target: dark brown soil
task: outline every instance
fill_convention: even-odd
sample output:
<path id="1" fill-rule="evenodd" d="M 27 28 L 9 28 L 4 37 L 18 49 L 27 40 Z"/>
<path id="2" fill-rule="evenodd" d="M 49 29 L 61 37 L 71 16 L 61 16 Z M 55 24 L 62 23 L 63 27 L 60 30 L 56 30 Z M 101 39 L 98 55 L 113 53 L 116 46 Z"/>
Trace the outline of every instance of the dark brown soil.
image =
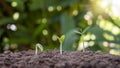
<path id="1" fill-rule="evenodd" d="M 58 50 L 53 50 L 49 51 L 39 52 L 37 56 L 36 54 L 35 56 L 34 51 L 25 51 L 17 52 L 13 53 L 9 51 L 7 51 L 2 54 L 0 54 L 0 68 L 120 68 L 120 56 L 117 56 L 105 53 L 97 52 L 88 51 L 82 52 L 78 51 L 66 52 L 68 51 L 63 51 L 63 54 L 61 55 Z"/>

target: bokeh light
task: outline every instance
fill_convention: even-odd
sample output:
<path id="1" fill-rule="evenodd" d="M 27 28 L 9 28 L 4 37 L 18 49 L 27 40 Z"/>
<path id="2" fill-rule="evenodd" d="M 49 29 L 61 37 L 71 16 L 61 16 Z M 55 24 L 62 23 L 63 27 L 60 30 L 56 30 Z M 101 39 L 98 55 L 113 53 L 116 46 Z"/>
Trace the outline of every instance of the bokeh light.
<path id="1" fill-rule="evenodd" d="M 18 20 L 20 15 L 19 12 L 15 12 L 13 15 L 13 19 L 16 20 Z"/>

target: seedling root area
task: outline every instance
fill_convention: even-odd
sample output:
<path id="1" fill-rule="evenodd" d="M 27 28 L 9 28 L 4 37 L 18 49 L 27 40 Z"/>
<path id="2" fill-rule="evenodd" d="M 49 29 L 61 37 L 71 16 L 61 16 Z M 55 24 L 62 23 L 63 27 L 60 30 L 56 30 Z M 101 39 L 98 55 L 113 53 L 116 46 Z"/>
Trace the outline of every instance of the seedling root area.
<path id="1" fill-rule="evenodd" d="M 5 52 L 0 54 L 0 68 L 120 68 L 120 56 L 117 56 L 106 53 L 100 52 L 84 51 L 86 52 L 74 51 L 70 51 L 72 52 L 67 51 L 63 51 L 63 52 L 64 53 L 60 54 L 59 50 L 51 50 L 47 51 L 38 51 L 38 53 L 39 54 L 35 55 L 35 51 L 26 51 L 14 52 L 14 53 L 9 51 L 5 51 Z"/>

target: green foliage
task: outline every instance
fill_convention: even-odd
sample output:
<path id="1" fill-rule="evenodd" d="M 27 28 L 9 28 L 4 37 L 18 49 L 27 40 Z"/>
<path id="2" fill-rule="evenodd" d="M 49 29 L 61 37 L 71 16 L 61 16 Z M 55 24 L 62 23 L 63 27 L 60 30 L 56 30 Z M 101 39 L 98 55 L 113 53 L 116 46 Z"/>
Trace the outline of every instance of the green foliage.
<path id="1" fill-rule="evenodd" d="M 72 30 L 66 33 L 65 36 L 65 40 L 63 44 L 63 50 L 67 50 L 72 51 L 70 50 L 75 50 L 77 48 L 74 48 L 74 42 L 75 44 L 78 39 L 79 38 L 74 31 L 76 31 L 74 30 L 76 29 Z"/>
<path id="2" fill-rule="evenodd" d="M 64 42 L 65 36 L 66 35 L 62 35 L 60 38 L 58 37 L 59 42 L 62 43 Z"/>
<path id="3" fill-rule="evenodd" d="M 94 1 L 90 0 L 1 0 L 0 3 L 0 51 L 2 52 L 6 46 L 7 45 L 9 45 L 10 48 L 8 49 L 14 50 L 18 50 L 23 48 L 23 49 L 27 47 L 27 49 L 33 49 L 34 47 L 34 45 L 32 44 L 40 43 L 44 45 L 44 49 L 46 50 L 51 49 L 57 49 L 59 48 L 59 44 L 54 35 L 59 36 L 61 36 L 61 34 L 64 34 L 65 36 L 64 42 L 62 46 L 63 46 L 63 50 L 74 50 L 78 49 L 80 42 L 79 41 L 82 37 L 77 35 L 75 31 L 81 32 L 80 28 L 81 29 L 85 31 L 81 31 L 84 36 L 85 37 L 88 35 L 94 35 L 95 37 L 91 38 L 92 36 L 86 38 L 85 39 L 84 41 L 90 43 L 90 42 L 94 42 L 94 45 L 88 46 L 89 49 L 94 50 L 99 50 L 109 52 L 109 50 L 118 47 L 120 43 L 120 38 L 119 40 L 120 35 L 120 31 L 119 33 L 120 27 L 120 22 L 119 18 L 116 18 L 109 13 L 105 11 L 98 5 L 99 0 Z M 100 27 L 102 22 L 110 24 L 117 29 L 118 29 L 118 33 L 116 35 L 113 31 L 111 27 L 111 30 L 110 30 L 103 28 L 108 26 L 102 25 L 104 27 Z M 111 43 L 116 45 L 117 46 L 111 47 L 106 47 L 102 44 L 105 42 L 106 42 L 110 45 Z M 13 47 L 12 44 L 18 44 L 14 47 L 18 47 L 15 49 L 11 48 Z M 5 42 L 6 37 L 9 41 Z"/>

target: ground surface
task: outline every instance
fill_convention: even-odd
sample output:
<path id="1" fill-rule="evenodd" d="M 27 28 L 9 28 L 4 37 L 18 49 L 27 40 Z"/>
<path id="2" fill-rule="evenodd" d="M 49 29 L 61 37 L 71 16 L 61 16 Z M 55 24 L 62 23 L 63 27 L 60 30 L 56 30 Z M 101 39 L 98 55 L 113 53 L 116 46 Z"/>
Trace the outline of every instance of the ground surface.
<path id="1" fill-rule="evenodd" d="M 110 54 L 97 52 L 87 51 L 83 52 L 75 51 L 71 52 L 63 51 L 63 55 L 60 54 L 59 51 L 55 50 L 51 51 L 49 51 L 39 52 L 37 56 L 34 53 L 34 51 L 25 51 L 17 52 L 13 53 L 9 51 L 3 52 L 5 53 L 0 54 L 0 68 L 120 68 L 120 56 L 115 56 Z"/>

